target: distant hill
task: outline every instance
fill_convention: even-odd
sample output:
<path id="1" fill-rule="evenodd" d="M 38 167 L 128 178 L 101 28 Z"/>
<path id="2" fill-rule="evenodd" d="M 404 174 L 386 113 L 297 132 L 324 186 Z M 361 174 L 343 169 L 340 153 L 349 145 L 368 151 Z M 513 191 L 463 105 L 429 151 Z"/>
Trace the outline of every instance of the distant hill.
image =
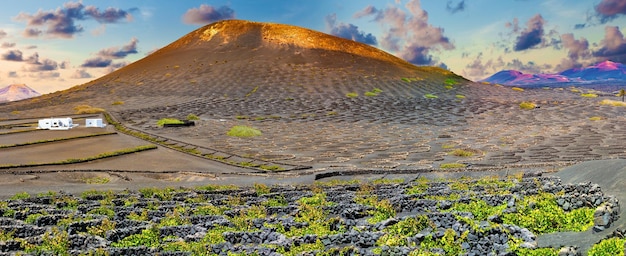
<path id="1" fill-rule="evenodd" d="M 30 98 L 40 96 L 41 94 L 24 84 L 13 84 L 0 89 L 0 102 L 16 101 Z"/>
<path id="2" fill-rule="evenodd" d="M 501 71 L 481 81 L 486 82 L 506 85 L 523 86 L 531 87 L 536 86 L 540 86 L 579 85 L 601 83 L 626 83 L 626 65 L 619 63 L 609 61 L 605 61 L 583 68 L 576 68 L 570 69 L 554 74 L 525 74 L 519 71 L 511 70 L 507 70 Z"/>

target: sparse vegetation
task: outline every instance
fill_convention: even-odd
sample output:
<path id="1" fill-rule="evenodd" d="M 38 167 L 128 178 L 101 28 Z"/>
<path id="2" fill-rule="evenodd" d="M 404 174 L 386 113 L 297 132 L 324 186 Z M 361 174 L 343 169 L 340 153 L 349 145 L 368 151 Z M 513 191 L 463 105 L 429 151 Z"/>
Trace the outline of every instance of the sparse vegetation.
<path id="1" fill-rule="evenodd" d="M 459 94 L 458 94 L 454 96 L 458 99 L 465 99 L 466 97 L 466 96 Z"/>
<path id="2" fill-rule="evenodd" d="M 125 103 L 122 101 L 116 101 L 111 104 L 113 105 L 122 105 Z"/>
<path id="3" fill-rule="evenodd" d="M 436 99 L 439 97 L 436 95 L 432 94 L 428 93 L 430 94 L 425 94 L 424 97 L 428 99 Z"/>
<path id="4" fill-rule="evenodd" d="M 604 119 L 603 117 L 599 116 L 592 116 L 594 117 L 590 117 L 589 120 L 592 121 L 599 121 Z"/>
<path id="5" fill-rule="evenodd" d="M 598 97 L 598 95 L 593 93 L 583 93 L 579 96 L 587 98 L 594 98 Z"/>
<path id="6" fill-rule="evenodd" d="M 233 127 L 227 132 L 228 137 L 229 136 L 235 137 L 246 138 L 260 136 L 262 135 L 262 132 L 252 127 L 242 125 L 238 125 Z"/>
<path id="7" fill-rule="evenodd" d="M 525 90 L 523 88 L 515 87 L 513 87 L 512 90 L 522 92 Z"/>
<path id="8" fill-rule="evenodd" d="M 443 163 L 438 166 L 442 169 L 450 169 L 465 168 L 466 166 L 466 164 L 458 163 Z"/>

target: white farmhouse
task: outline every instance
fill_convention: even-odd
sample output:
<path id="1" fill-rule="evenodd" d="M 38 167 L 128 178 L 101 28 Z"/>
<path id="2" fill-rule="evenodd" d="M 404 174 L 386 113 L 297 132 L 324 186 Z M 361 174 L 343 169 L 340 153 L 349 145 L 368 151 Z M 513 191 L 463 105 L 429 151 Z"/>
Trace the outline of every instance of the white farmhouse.
<path id="1" fill-rule="evenodd" d="M 77 124 L 73 124 L 72 119 L 72 118 L 67 117 L 69 118 L 55 118 L 41 119 L 38 121 L 38 125 L 37 129 L 61 130 L 69 130 L 79 125 Z"/>
<path id="2" fill-rule="evenodd" d="M 106 124 L 104 124 L 102 119 L 86 119 L 85 122 L 85 127 L 93 127 L 102 128 L 106 127 Z"/>

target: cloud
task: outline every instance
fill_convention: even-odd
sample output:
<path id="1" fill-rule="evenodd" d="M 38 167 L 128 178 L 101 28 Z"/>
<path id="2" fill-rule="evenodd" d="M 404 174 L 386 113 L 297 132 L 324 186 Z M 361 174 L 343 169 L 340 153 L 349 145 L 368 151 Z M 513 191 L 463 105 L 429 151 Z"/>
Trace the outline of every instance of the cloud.
<path id="1" fill-rule="evenodd" d="M 84 30 L 82 26 L 75 22 L 89 19 L 93 19 L 100 23 L 115 23 L 124 19 L 130 21 L 132 17 L 128 11 L 125 11 L 115 8 L 110 7 L 101 13 L 96 6 L 85 6 L 80 2 L 66 2 L 63 6 L 53 10 L 46 11 L 40 10 L 36 13 L 32 14 L 22 12 L 15 17 L 15 20 L 26 22 L 27 26 L 23 34 L 28 37 L 36 37 L 45 34 L 52 38 L 70 38 Z M 44 30 L 38 29 L 45 26 Z"/>
<path id="2" fill-rule="evenodd" d="M 454 13 L 465 10 L 465 0 L 462 0 L 454 4 L 454 1 L 450 0 L 448 0 L 446 6 L 446 10 L 454 14 Z"/>
<path id="3" fill-rule="evenodd" d="M 102 13 L 98 8 L 94 6 L 86 6 L 84 10 L 84 14 L 91 17 L 100 23 L 116 23 L 121 20 L 125 19 L 128 21 L 132 21 L 132 16 L 128 11 L 122 10 L 118 8 L 108 7 Z M 130 11 L 139 10 L 136 8 L 132 8 Z"/>
<path id="4" fill-rule="evenodd" d="M 564 48 L 568 50 L 568 57 L 573 60 L 585 59 L 591 57 L 591 53 L 589 49 L 589 43 L 586 38 L 582 37 L 579 39 L 575 39 L 573 33 L 567 33 L 562 35 L 561 36 L 561 43 Z"/>
<path id="5" fill-rule="evenodd" d="M 64 69 L 68 68 L 69 66 L 69 62 L 67 61 L 63 61 L 59 64 L 59 68 Z"/>
<path id="6" fill-rule="evenodd" d="M 112 61 L 111 59 L 107 59 L 102 57 L 96 57 L 85 60 L 85 61 L 81 66 L 81 67 L 90 68 L 98 68 L 107 67 L 111 65 Z"/>
<path id="7" fill-rule="evenodd" d="M 541 44 L 543 37 L 545 33 L 544 29 L 545 21 L 541 15 L 537 14 L 530 19 L 527 23 L 527 26 L 521 33 L 517 38 L 514 49 L 516 51 L 521 51 L 529 49 L 537 45 Z"/>
<path id="8" fill-rule="evenodd" d="M 23 68 L 24 71 L 31 72 L 50 71 L 57 70 L 58 68 L 58 64 L 56 61 L 45 58 L 41 60 L 39 58 L 38 52 L 33 54 L 24 61 L 27 63 Z"/>
<path id="9" fill-rule="evenodd" d="M 109 59 L 117 59 L 124 58 L 128 55 L 130 54 L 134 54 L 138 53 L 137 49 L 137 45 L 138 41 L 134 36 L 128 44 L 121 47 L 113 47 L 101 50 L 96 54 L 99 56 Z"/>
<path id="10" fill-rule="evenodd" d="M 15 43 L 4 42 L 0 47 L 3 48 L 11 48 L 15 46 L 17 44 Z"/>
<path id="11" fill-rule="evenodd" d="M 506 62 L 508 63 L 504 64 L 505 69 L 509 69 L 514 70 L 521 71 L 522 73 L 531 74 L 545 73 L 547 70 L 551 70 L 553 67 L 549 64 L 545 64 L 541 65 L 534 63 L 536 62 L 529 61 L 525 63 L 522 61 L 518 59 L 514 59 L 510 62 Z"/>
<path id="12" fill-rule="evenodd" d="M 599 18 L 601 23 L 604 24 L 616 18 L 620 15 L 626 15 L 626 1 L 622 0 L 602 0 L 599 4 L 595 6 L 595 10 Z"/>
<path id="13" fill-rule="evenodd" d="M 23 61 L 23 53 L 19 50 L 11 50 L 3 54 L 2 55 L 2 60 L 15 61 Z"/>
<path id="14" fill-rule="evenodd" d="M 497 71 L 497 69 L 505 65 L 501 57 L 496 60 L 489 60 L 483 63 L 482 56 L 483 58 L 483 53 L 479 53 L 475 59 L 471 63 L 467 64 L 463 72 L 463 76 L 464 76 L 475 81 L 483 79 L 491 75 Z"/>
<path id="15" fill-rule="evenodd" d="M 374 16 L 374 21 L 378 23 L 383 29 L 383 34 L 379 41 L 380 45 L 384 48 L 396 53 L 400 57 L 414 64 L 421 65 L 436 65 L 437 61 L 431 54 L 432 51 L 445 50 L 451 50 L 455 48 L 454 44 L 444 34 L 444 30 L 439 27 L 435 27 L 428 23 L 428 13 L 422 9 L 419 0 L 410 0 L 405 6 L 409 13 L 407 13 L 396 6 L 390 6 L 381 10 L 369 6 L 354 15 L 358 17 Z"/>
<path id="16" fill-rule="evenodd" d="M 593 52 L 593 56 L 604 59 L 608 59 L 621 62 L 626 62 L 626 40 L 621 32 L 617 26 L 606 26 L 604 39 L 600 43 L 601 48 Z"/>
<path id="17" fill-rule="evenodd" d="M 58 78 L 60 77 L 60 73 L 58 72 L 35 72 L 37 73 L 32 73 L 28 75 L 31 79 L 32 78 L 39 80 L 46 80 Z"/>
<path id="18" fill-rule="evenodd" d="M 1 39 L 7 36 L 8 35 L 4 30 L 0 29 L 0 39 Z"/>
<path id="19" fill-rule="evenodd" d="M 331 14 L 326 17 L 326 25 L 330 30 L 330 34 L 343 38 L 366 44 L 373 45 L 377 45 L 377 40 L 375 36 L 370 33 L 366 34 L 362 31 L 359 31 L 357 26 L 350 24 L 341 23 L 337 24 L 336 19 L 336 14 Z"/>
<path id="20" fill-rule="evenodd" d="M 79 79 L 92 78 L 93 76 L 86 71 L 87 70 L 81 69 L 77 69 L 70 77 L 70 78 L 75 79 Z"/>
<path id="21" fill-rule="evenodd" d="M 222 6 L 217 9 L 212 6 L 204 4 L 202 4 L 197 8 L 192 8 L 188 10 L 182 17 L 183 22 L 187 24 L 196 24 L 203 25 L 226 19 L 235 19 L 235 11 L 227 6 Z"/>
<path id="22" fill-rule="evenodd" d="M 362 10 L 354 14 L 353 17 L 358 19 L 366 16 L 378 13 L 379 11 L 378 9 L 371 5 L 369 5 Z"/>

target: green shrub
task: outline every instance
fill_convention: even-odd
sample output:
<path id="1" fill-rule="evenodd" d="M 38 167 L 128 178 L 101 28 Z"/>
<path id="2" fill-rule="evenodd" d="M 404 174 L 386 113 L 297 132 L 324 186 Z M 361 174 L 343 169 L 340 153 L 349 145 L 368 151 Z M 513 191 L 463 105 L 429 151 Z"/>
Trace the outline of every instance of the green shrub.
<path id="1" fill-rule="evenodd" d="M 455 97 L 458 99 L 465 99 L 466 97 L 466 96 L 459 94 L 458 93 Z"/>
<path id="2" fill-rule="evenodd" d="M 232 127 L 227 133 L 228 136 L 244 138 L 250 137 L 261 136 L 262 132 L 261 131 L 254 128 L 248 126 L 239 125 Z"/>
<path id="3" fill-rule="evenodd" d="M 534 103 L 530 102 L 521 102 L 519 105 L 520 109 L 532 109 L 536 108 L 536 105 Z"/>
<path id="4" fill-rule="evenodd" d="M 188 114 L 186 118 L 186 119 L 191 121 L 192 120 L 200 120 L 200 119 L 197 115 L 193 114 Z"/>
<path id="5" fill-rule="evenodd" d="M 170 118 L 163 118 L 157 121 L 157 126 L 161 127 L 165 125 L 166 124 L 183 124 L 184 122 L 178 119 Z"/>
<path id="6" fill-rule="evenodd" d="M 430 99 L 436 99 L 439 97 L 433 94 L 425 94 L 424 97 Z"/>
<path id="7" fill-rule="evenodd" d="M 351 98 L 355 98 L 359 96 L 358 93 L 354 92 L 350 92 L 352 93 L 348 93 L 347 92 L 346 97 Z"/>
<path id="8" fill-rule="evenodd" d="M 518 211 L 514 213 L 508 213 L 502 215 L 503 222 L 507 224 L 512 224 L 527 228 L 534 233 L 541 234 L 554 232 L 569 231 L 581 232 L 593 226 L 593 217 L 595 209 L 586 207 L 573 210 L 569 212 L 565 212 L 556 202 L 555 195 L 548 193 L 542 193 L 525 197 L 517 206 Z"/>
<path id="9" fill-rule="evenodd" d="M 607 239 L 603 240 L 599 243 L 595 244 L 588 252 L 588 256 L 593 256 L 616 255 L 624 255 L 624 245 L 626 240 L 614 237 L 614 238 Z"/>
<path id="10" fill-rule="evenodd" d="M 379 94 L 369 91 L 367 93 L 366 91 L 364 95 L 368 97 L 373 97 L 378 95 Z"/>
<path id="11" fill-rule="evenodd" d="M 14 200 L 25 199 L 30 198 L 30 194 L 27 192 L 21 192 L 14 194 L 10 199 L 10 200 Z"/>
<path id="12" fill-rule="evenodd" d="M 459 83 L 458 82 L 456 79 L 452 78 L 448 78 L 446 79 L 445 79 L 444 83 L 449 86 L 455 85 Z"/>

